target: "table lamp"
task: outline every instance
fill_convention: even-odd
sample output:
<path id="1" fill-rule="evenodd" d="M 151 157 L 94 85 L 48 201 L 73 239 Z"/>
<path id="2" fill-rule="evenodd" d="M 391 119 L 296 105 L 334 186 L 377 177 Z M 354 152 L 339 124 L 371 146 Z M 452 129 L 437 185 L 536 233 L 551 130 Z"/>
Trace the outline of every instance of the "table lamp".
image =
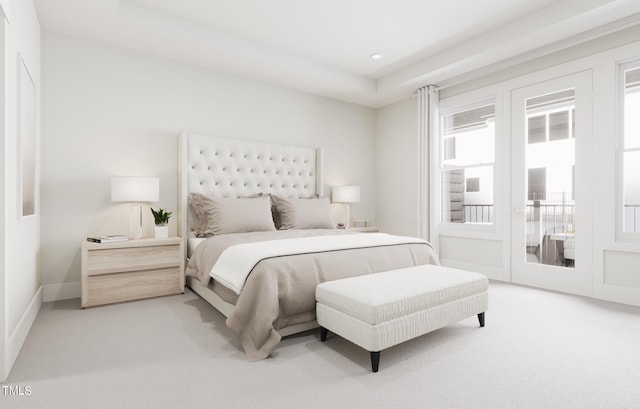
<path id="1" fill-rule="evenodd" d="M 143 224 L 142 207 L 142 202 L 157 202 L 159 199 L 159 178 L 154 177 L 113 176 L 111 180 L 111 200 L 114 202 L 131 202 L 130 217 L 130 236 L 133 240 L 142 238 L 142 228 Z"/>
<path id="2" fill-rule="evenodd" d="M 350 227 L 350 203 L 355 203 L 360 202 L 360 186 L 336 186 L 332 188 L 332 203 L 342 203 L 346 205 L 346 227 Z"/>

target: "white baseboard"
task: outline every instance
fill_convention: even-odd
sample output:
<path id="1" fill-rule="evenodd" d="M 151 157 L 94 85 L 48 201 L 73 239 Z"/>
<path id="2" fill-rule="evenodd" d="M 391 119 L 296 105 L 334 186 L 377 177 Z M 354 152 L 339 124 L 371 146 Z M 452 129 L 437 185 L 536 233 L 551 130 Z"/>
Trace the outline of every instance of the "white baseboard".
<path id="1" fill-rule="evenodd" d="M 76 298 L 79 298 L 81 294 L 81 284 L 79 280 L 75 282 L 61 283 L 51 284 L 47 284 L 43 286 L 43 302 L 57 301 Z"/>
<path id="2" fill-rule="evenodd" d="M 29 333 L 43 302 L 43 290 L 42 285 L 36 292 L 24 313 L 17 324 L 15 329 L 12 334 L 9 334 L 6 347 L 6 366 L 3 381 L 7 377 Z"/>

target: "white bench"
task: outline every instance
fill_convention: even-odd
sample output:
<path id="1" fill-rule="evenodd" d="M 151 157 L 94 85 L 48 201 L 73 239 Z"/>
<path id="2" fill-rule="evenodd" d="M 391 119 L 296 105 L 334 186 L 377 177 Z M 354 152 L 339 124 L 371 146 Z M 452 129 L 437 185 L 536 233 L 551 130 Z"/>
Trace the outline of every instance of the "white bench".
<path id="1" fill-rule="evenodd" d="M 373 373 L 378 371 L 380 351 L 403 342 L 475 315 L 479 318 L 480 327 L 484 327 L 484 314 L 488 306 L 488 280 L 486 276 L 476 273 L 433 265 L 422 265 L 413 267 L 360 276 L 322 283 L 316 287 L 316 306 L 317 320 L 321 328 L 321 341 L 326 341 L 328 330 L 356 344 L 370 352 Z"/>

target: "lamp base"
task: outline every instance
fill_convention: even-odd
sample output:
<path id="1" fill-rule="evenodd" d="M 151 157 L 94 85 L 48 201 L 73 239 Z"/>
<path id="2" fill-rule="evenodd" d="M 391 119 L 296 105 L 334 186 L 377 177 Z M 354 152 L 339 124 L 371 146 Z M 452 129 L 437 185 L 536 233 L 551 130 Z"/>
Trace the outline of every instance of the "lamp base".
<path id="1" fill-rule="evenodd" d="M 138 203 L 132 203 L 130 211 L 130 239 L 142 239 L 142 204 Z"/>
<path id="2" fill-rule="evenodd" d="M 346 214 L 345 223 L 344 223 L 347 229 L 348 228 L 353 227 L 351 226 L 350 217 L 350 205 L 349 203 L 345 203 L 346 210 Z"/>

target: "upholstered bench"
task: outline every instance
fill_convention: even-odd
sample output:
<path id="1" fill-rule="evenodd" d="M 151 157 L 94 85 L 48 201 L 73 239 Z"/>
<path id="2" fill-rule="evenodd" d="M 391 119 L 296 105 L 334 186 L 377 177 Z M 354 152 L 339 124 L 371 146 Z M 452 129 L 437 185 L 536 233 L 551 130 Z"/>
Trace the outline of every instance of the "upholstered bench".
<path id="1" fill-rule="evenodd" d="M 316 289 L 316 306 L 317 320 L 321 328 L 321 341 L 325 341 L 329 330 L 371 352 L 371 361 L 373 373 L 378 371 L 380 351 L 390 347 L 474 315 L 478 316 L 480 326 L 484 327 L 484 314 L 488 306 L 488 278 L 480 274 L 434 265 L 422 265 L 413 267 L 354 277 L 321 283 Z"/>

